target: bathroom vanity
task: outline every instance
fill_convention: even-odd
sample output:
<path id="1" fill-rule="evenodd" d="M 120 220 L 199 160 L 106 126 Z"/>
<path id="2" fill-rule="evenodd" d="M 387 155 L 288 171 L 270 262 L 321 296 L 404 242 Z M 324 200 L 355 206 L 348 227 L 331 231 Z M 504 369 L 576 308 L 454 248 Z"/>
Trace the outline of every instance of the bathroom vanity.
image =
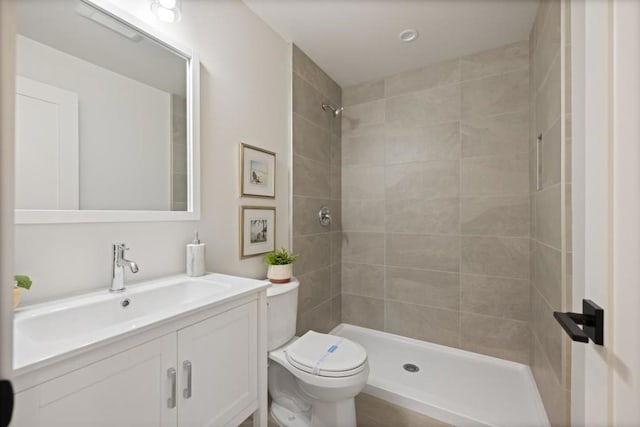
<path id="1" fill-rule="evenodd" d="M 16 409 L 12 426 L 20 427 L 79 426 L 236 426 L 254 412 L 254 425 L 267 426 L 266 291 L 268 282 L 210 273 L 200 278 L 177 276 L 132 286 L 120 293 L 99 292 L 24 308 L 16 311 L 14 328 Z"/>

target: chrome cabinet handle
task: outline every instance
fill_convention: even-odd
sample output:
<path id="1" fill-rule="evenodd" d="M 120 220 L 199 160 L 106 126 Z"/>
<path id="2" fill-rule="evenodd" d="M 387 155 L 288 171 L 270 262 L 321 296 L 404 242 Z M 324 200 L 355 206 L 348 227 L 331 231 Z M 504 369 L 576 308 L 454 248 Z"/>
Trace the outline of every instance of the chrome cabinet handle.
<path id="1" fill-rule="evenodd" d="M 167 407 L 171 409 L 176 407 L 176 370 L 173 368 L 171 368 L 167 370 L 167 375 L 170 380 L 170 384 L 171 394 L 167 401 Z"/>
<path id="2" fill-rule="evenodd" d="M 190 361 L 187 360 L 183 362 L 183 366 L 185 373 L 187 381 L 187 383 L 186 387 L 183 391 L 183 396 L 185 399 L 189 399 L 192 395 L 192 365 Z"/>

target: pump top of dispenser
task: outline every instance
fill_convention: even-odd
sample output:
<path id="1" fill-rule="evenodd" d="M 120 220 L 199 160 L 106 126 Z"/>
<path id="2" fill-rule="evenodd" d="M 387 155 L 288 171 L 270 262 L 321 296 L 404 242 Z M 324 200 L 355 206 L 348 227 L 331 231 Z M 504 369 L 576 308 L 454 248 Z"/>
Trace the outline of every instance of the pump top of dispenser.
<path id="1" fill-rule="evenodd" d="M 194 239 L 192 242 L 192 244 L 196 244 L 196 245 L 201 243 L 199 239 L 198 233 L 196 230 L 195 234 Z"/>

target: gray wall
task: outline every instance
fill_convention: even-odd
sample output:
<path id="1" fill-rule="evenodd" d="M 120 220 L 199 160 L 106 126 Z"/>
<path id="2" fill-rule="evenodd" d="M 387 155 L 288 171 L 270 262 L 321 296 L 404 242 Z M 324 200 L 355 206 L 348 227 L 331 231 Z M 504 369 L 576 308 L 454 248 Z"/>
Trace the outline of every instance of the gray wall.
<path id="1" fill-rule="evenodd" d="M 513 44 L 352 87 L 343 89 L 344 116 L 342 123 L 342 213 L 343 225 L 342 318 L 345 322 L 526 363 L 529 359 L 529 221 L 528 128 L 529 49 L 527 40 Z"/>
<path id="2" fill-rule="evenodd" d="M 530 38 L 531 86 L 530 92 L 531 130 L 530 136 L 531 204 L 532 225 L 531 230 L 531 307 L 532 319 L 531 362 L 532 370 L 548 415 L 553 425 L 570 425 L 570 356 L 571 343 L 553 317 L 553 311 L 568 311 L 571 299 L 570 293 L 571 283 L 570 268 L 571 264 L 570 163 L 570 126 L 564 126 L 570 123 L 570 92 L 565 93 L 565 111 L 562 110 L 561 98 L 563 86 L 570 89 L 570 83 L 562 73 L 561 64 L 564 55 L 566 67 L 566 77 L 570 76 L 570 45 L 561 46 L 561 30 L 569 35 L 568 26 L 562 29 L 563 15 L 560 1 L 542 1 L 539 7 Z M 541 190 L 536 190 L 536 137 L 542 133 Z M 569 22 L 569 14 L 567 9 L 564 22 Z"/>
<path id="3" fill-rule="evenodd" d="M 294 272 L 300 281 L 297 330 L 299 335 L 310 329 L 320 332 L 327 332 L 339 323 L 341 318 L 341 294 L 340 259 L 341 255 L 340 190 L 340 119 L 322 110 L 321 105 L 325 102 L 340 104 L 341 88 L 298 48 L 293 46 L 292 58 L 293 74 L 293 249 L 301 257 L 294 265 Z M 318 212 L 322 206 L 328 206 L 334 215 L 331 227 L 320 227 L 318 219 Z"/>

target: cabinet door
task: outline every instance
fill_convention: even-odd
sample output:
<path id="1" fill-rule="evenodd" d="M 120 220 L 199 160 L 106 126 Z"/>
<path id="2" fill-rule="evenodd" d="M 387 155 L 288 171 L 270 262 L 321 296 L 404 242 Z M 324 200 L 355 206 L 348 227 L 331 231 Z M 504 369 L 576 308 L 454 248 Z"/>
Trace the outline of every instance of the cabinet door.
<path id="1" fill-rule="evenodd" d="M 31 408 L 38 414 L 24 413 L 12 426 L 21 426 L 21 419 L 25 421 L 25 426 L 32 427 L 148 427 L 152 426 L 177 427 L 177 409 L 168 407 L 168 399 L 172 393 L 171 380 L 167 373 L 170 368 L 176 368 L 176 347 L 175 333 L 149 342 L 52 380 L 38 386 L 36 392 L 18 394 L 18 401 L 21 397 L 30 401 L 18 402 L 18 407 Z"/>
<path id="2" fill-rule="evenodd" d="M 178 331 L 178 356 L 180 380 L 178 420 L 180 427 L 225 426 L 244 409 L 256 402 L 257 396 L 257 302 L 254 301 Z"/>

